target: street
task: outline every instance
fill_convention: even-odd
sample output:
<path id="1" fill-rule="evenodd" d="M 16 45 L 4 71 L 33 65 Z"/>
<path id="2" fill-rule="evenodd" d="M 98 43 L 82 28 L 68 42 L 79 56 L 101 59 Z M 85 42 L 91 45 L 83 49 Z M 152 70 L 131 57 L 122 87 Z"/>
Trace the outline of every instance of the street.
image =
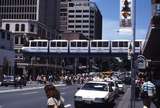
<path id="1" fill-rule="evenodd" d="M 47 101 L 47 97 L 45 95 L 43 88 L 39 88 L 34 90 L 19 91 L 4 93 L 0 93 L 0 108 L 45 108 L 47 107 L 46 103 Z M 69 86 L 61 86 L 57 88 L 60 90 L 62 96 L 64 97 L 65 101 L 65 108 L 74 108 L 74 94 L 79 86 L 80 85 L 73 85 Z M 123 95 L 122 95 L 116 99 L 116 103 L 115 108 L 116 108 L 119 102 L 120 102 Z M 25 89 L 24 87 L 22 90 Z"/>

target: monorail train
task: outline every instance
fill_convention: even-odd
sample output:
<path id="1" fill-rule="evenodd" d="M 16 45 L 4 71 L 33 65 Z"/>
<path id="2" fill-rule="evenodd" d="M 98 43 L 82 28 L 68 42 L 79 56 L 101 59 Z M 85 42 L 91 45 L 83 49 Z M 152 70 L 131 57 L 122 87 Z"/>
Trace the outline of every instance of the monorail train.
<path id="1" fill-rule="evenodd" d="M 36 53 L 47 53 L 49 51 L 51 53 L 90 53 L 88 52 L 93 53 L 128 53 L 128 48 L 129 50 L 130 45 L 133 45 L 133 42 L 129 40 L 94 40 L 69 40 L 71 41 L 65 40 L 49 40 L 51 41 L 45 40 L 40 40 L 36 39 L 38 40 L 30 40 L 29 42 L 29 46 L 24 47 L 23 46 L 22 51 L 27 52 Z M 144 42 L 143 40 L 136 40 L 135 43 L 135 52 L 138 53 L 141 51 L 142 46 Z"/>

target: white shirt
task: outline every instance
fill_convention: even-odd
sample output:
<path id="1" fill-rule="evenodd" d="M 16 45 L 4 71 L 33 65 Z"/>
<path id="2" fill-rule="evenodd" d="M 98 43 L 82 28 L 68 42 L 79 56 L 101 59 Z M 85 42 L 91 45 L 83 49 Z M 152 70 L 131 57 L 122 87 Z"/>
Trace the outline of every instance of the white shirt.
<path id="1" fill-rule="evenodd" d="M 58 101 L 52 97 L 50 97 L 49 99 L 48 97 L 47 105 L 51 106 L 56 105 L 56 101 Z"/>

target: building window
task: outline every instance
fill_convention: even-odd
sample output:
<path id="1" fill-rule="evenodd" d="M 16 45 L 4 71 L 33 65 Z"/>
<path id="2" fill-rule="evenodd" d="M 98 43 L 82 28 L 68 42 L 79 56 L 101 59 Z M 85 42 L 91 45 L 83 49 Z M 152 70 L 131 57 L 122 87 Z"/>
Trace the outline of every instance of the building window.
<path id="1" fill-rule="evenodd" d="M 5 39 L 5 32 L 1 32 L 1 39 Z"/>
<path id="2" fill-rule="evenodd" d="M 76 28 L 81 28 L 81 25 L 76 25 Z"/>
<path id="3" fill-rule="evenodd" d="M 75 16 L 73 15 L 69 15 L 69 18 L 73 18 Z"/>
<path id="4" fill-rule="evenodd" d="M 7 40 L 10 40 L 10 33 L 8 33 L 7 36 Z"/>
<path id="5" fill-rule="evenodd" d="M 74 5 L 74 3 L 69 3 L 69 7 L 73 7 Z"/>
<path id="6" fill-rule="evenodd" d="M 74 20 L 69 20 L 69 23 L 74 23 Z"/>
<path id="7" fill-rule="evenodd" d="M 16 24 L 15 27 L 15 31 L 19 31 L 19 24 Z"/>
<path id="8" fill-rule="evenodd" d="M 10 24 L 6 24 L 6 30 L 10 30 Z"/>
<path id="9" fill-rule="evenodd" d="M 34 32 L 34 25 L 32 23 L 30 26 L 30 32 Z"/>
<path id="10" fill-rule="evenodd" d="M 68 28 L 74 28 L 74 25 L 69 25 Z"/>
<path id="11" fill-rule="evenodd" d="M 18 37 L 15 37 L 15 44 L 18 44 Z"/>
<path id="12" fill-rule="evenodd" d="M 21 44 L 24 44 L 24 39 L 25 38 L 21 37 Z"/>
<path id="13" fill-rule="evenodd" d="M 74 13 L 74 10 L 69 10 L 69 13 Z"/>
<path id="14" fill-rule="evenodd" d="M 76 23 L 81 23 L 83 21 L 79 20 L 76 20 Z"/>
<path id="15" fill-rule="evenodd" d="M 25 24 L 21 24 L 21 31 L 25 31 Z"/>

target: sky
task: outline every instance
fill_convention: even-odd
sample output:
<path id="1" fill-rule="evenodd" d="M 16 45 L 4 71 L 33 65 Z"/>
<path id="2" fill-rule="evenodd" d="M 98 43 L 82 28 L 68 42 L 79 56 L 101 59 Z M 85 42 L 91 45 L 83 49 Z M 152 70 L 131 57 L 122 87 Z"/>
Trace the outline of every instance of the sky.
<path id="1" fill-rule="evenodd" d="M 120 9 L 120 0 L 90 0 L 94 2 L 95 2 L 101 12 L 103 19 L 103 24 L 102 29 L 103 27 L 102 34 L 102 39 L 112 40 L 121 39 L 133 39 L 133 37 L 132 33 L 130 34 L 123 34 L 118 32 L 119 28 Z M 151 16 L 151 0 L 136 0 L 136 39 L 145 39 L 149 25 Z"/>

